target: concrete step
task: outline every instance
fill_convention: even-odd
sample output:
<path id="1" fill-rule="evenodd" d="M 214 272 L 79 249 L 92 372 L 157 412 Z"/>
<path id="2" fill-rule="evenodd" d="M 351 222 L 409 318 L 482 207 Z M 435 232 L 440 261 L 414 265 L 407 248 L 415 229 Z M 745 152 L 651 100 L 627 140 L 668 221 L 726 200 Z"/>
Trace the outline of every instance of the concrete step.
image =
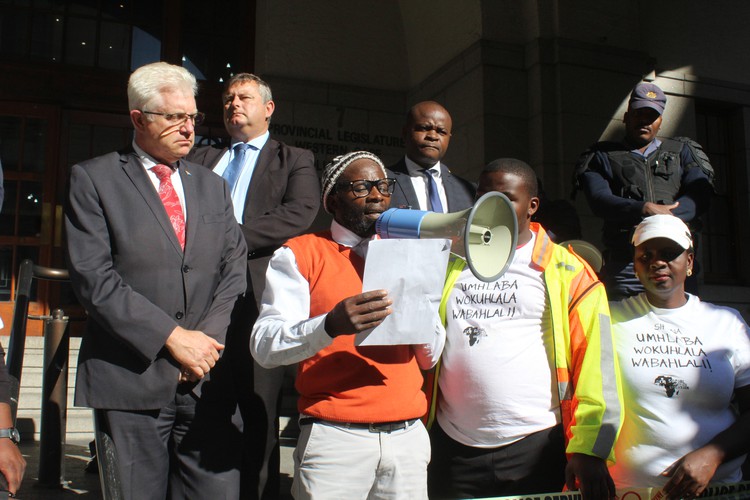
<path id="1" fill-rule="evenodd" d="M 65 425 L 66 429 L 66 442 L 86 442 L 94 439 L 93 428 L 93 421 L 92 410 L 85 408 L 69 408 L 66 415 Z M 27 440 L 40 441 L 41 425 L 41 414 L 38 412 L 23 412 L 19 411 L 16 423 L 23 441 Z"/>
<path id="2" fill-rule="evenodd" d="M 27 337 L 25 343 L 17 419 L 17 426 L 24 440 L 39 441 L 41 426 L 41 412 L 44 354 L 44 337 Z M 72 406 L 74 391 L 74 385 L 80 338 L 71 338 L 69 342 L 67 407 L 66 418 L 66 441 L 84 442 L 93 439 L 93 422 L 91 410 L 87 408 L 77 408 Z M 6 349 L 9 344 L 9 337 L 1 336 L 0 341 Z"/>

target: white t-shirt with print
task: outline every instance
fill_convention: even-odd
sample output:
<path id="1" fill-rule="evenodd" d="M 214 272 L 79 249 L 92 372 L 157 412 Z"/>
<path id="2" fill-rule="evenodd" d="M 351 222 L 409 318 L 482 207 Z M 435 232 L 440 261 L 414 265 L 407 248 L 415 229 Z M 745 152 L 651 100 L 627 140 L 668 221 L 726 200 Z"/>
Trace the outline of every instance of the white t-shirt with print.
<path id="1" fill-rule="evenodd" d="M 495 282 L 486 283 L 475 278 L 467 267 L 462 271 L 451 292 L 447 309 L 446 344 L 442 355 L 439 379 L 440 392 L 437 415 L 438 422 L 449 437 L 465 445 L 483 448 L 503 446 L 559 423 L 559 399 L 553 387 L 553 350 L 550 318 L 546 305 L 546 293 L 541 270 L 530 262 L 536 234 L 532 240 L 516 250 L 512 263 L 506 273 Z"/>
<path id="2" fill-rule="evenodd" d="M 633 487 L 661 487 L 668 479 L 659 475 L 679 458 L 705 444 L 735 421 L 736 415 L 729 407 L 734 388 L 750 385 L 750 335 L 747 325 L 736 310 L 701 302 L 699 298 L 689 294 L 686 305 L 675 309 L 663 309 L 652 306 L 644 293 L 610 305 L 616 346 L 623 388 L 625 421 L 615 449 L 616 463 L 610 471 L 618 488 Z M 719 466 L 712 482 L 735 482 L 741 480 L 742 457 Z"/>

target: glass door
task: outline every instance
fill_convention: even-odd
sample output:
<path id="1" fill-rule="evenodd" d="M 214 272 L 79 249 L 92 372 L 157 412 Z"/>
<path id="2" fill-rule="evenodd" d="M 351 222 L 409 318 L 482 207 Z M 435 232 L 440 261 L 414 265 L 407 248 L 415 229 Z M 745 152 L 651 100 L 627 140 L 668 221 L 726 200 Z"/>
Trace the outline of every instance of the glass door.
<path id="1" fill-rule="evenodd" d="M 59 113 L 58 107 L 23 103 L 0 103 L 0 159 L 4 175 L 4 198 L 0 212 L 0 314 L 6 327 L 0 332 L 9 334 L 19 264 L 25 259 L 31 259 L 37 264 L 52 267 L 52 247 L 61 229 L 59 221 L 55 218 L 58 201 L 56 196 Z M 32 301 L 29 310 L 30 314 L 44 314 L 48 312 L 46 308 L 48 288 L 47 284 L 35 282 L 31 297 Z M 39 334 L 41 330 L 40 322 L 29 322 L 29 334 Z"/>

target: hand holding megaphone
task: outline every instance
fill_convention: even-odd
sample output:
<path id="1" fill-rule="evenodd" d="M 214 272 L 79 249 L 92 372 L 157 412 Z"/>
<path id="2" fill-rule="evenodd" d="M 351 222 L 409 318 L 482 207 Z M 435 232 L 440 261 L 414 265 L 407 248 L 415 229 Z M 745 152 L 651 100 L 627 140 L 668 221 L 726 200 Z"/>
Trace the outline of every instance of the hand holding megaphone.
<path id="1" fill-rule="evenodd" d="M 488 192 L 479 199 L 472 208 L 457 212 L 443 214 L 426 211 L 393 208 L 384 212 L 376 221 L 376 232 L 382 238 L 403 238 L 412 239 L 435 238 L 446 238 L 452 240 L 451 252 L 465 258 L 474 276 L 485 282 L 495 281 L 505 272 L 511 261 L 517 244 L 518 228 L 515 212 L 511 203 L 506 196 L 498 192 Z"/>

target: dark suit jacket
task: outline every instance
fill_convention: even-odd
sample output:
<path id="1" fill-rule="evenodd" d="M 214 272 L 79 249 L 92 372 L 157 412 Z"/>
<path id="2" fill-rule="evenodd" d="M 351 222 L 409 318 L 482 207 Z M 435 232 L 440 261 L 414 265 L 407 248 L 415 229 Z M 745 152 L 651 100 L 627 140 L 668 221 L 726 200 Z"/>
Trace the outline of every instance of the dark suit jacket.
<path id="1" fill-rule="evenodd" d="M 309 150 L 293 147 L 269 138 L 259 154 L 247 194 L 241 227 L 248 247 L 248 269 L 249 275 L 248 292 L 253 291 L 258 302 L 265 284 L 265 272 L 268 261 L 273 252 L 289 239 L 303 233 L 307 230 L 317 214 L 320 203 L 320 183 L 315 169 L 313 154 Z M 228 149 L 211 146 L 194 148 L 188 155 L 186 159 L 213 169 Z"/>
<path id="2" fill-rule="evenodd" d="M 447 212 L 456 212 L 473 206 L 475 200 L 476 186 L 464 179 L 452 174 L 445 164 L 441 163 L 441 176 L 448 203 Z M 395 179 L 396 183 L 391 199 L 390 208 L 409 208 L 421 210 L 426 210 L 426 207 L 420 207 L 406 165 L 405 158 L 401 160 L 387 169 L 387 175 Z"/>
<path id="3" fill-rule="evenodd" d="M 133 150 L 128 148 L 72 166 L 65 216 L 68 263 L 73 289 L 90 316 L 81 346 L 77 376 L 75 404 L 101 409 L 141 410 L 161 408 L 173 399 L 178 385 L 179 367 L 164 346 L 167 338 L 176 326 L 202 331 L 224 343 L 234 302 L 246 287 L 245 257 L 246 246 L 239 227 L 234 218 L 230 194 L 224 180 L 203 168 L 185 161 L 180 162 L 180 175 L 184 190 L 187 216 L 185 249 L 183 253 L 157 192 Z"/>

